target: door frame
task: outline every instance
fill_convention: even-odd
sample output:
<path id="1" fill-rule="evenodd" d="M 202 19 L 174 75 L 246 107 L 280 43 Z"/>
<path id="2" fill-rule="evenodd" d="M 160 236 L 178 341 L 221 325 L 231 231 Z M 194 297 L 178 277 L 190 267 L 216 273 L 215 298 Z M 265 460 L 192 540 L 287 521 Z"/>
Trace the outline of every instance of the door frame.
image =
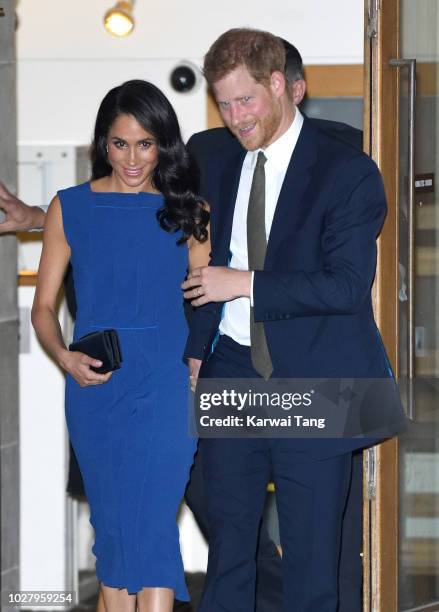
<path id="1" fill-rule="evenodd" d="M 375 316 L 394 372 L 398 377 L 398 283 L 399 153 L 399 71 L 390 65 L 390 60 L 399 57 L 400 15 L 399 0 L 365 0 L 364 79 L 364 149 L 377 163 L 383 176 L 388 206 L 388 214 L 378 242 L 377 268 L 373 294 Z M 364 612 L 398 612 L 398 439 L 394 438 L 365 452 L 364 505 Z"/>

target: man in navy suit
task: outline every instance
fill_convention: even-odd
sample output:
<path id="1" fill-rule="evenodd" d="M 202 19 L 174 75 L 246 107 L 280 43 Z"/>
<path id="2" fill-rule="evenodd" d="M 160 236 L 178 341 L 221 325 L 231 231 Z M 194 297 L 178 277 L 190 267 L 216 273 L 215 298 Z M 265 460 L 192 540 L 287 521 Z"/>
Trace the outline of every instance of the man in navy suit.
<path id="1" fill-rule="evenodd" d="M 361 612 L 363 606 L 362 597 L 363 574 L 362 557 L 363 515 L 362 511 L 363 497 L 363 470 L 362 451 L 353 454 L 350 486 L 343 520 L 339 575 L 339 612 Z M 219 187 L 218 167 L 209 165 L 212 156 L 225 159 L 243 152 L 243 148 L 239 141 L 228 128 L 214 128 L 192 135 L 187 144 L 200 169 L 202 192 L 211 204 L 212 223 L 215 223 L 216 210 L 214 202 L 205 191 L 217 191 Z M 281 606 L 281 563 L 275 544 L 270 539 L 265 521 L 263 519 L 258 540 L 257 563 L 256 611 L 276 612 Z M 185 497 L 187 503 L 197 518 L 199 524 L 208 539 L 208 530 L 206 504 L 202 471 L 202 444 L 199 445 L 199 453 L 192 469 L 190 482 L 186 490 Z M 285 74 L 292 101 L 297 107 L 302 103 L 306 90 L 306 83 L 302 58 L 297 48 L 286 40 L 281 39 L 284 46 L 286 55 Z M 329 134 L 360 150 L 363 148 L 363 135 L 361 131 L 349 125 L 333 121 L 311 118 L 312 123 Z"/>
<path id="2" fill-rule="evenodd" d="M 192 271 L 183 285 L 186 296 L 196 308 L 185 353 L 195 377 L 204 358 L 200 376 L 214 378 L 385 378 L 392 375 L 373 316 L 371 294 L 376 264 L 376 239 L 387 211 L 381 177 L 372 159 L 328 135 L 302 116 L 291 100 L 284 73 L 285 51 L 277 38 L 267 33 L 249 30 L 232 30 L 219 37 L 206 56 L 204 69 L 225 123 L 247 151 L 226 160 L 220 155 L 210 157 L 206 194 L 212 203 L 212 265 Z M 283 611 L 335 612 L 339 606 L 337 582 L 342 519 L 350 480 L 351 452 L 366 443 L 358 439 L 219 439 L 202 440 L 209 523 L 209 567 L 200 612 L 250 612 L 254 611 L 255 561 L 258 529 L 266 484 L 272 469 L 275 479 L 283 559 Z M 212 341 L 219 328 L 220 336 L 212 353 Z"/>

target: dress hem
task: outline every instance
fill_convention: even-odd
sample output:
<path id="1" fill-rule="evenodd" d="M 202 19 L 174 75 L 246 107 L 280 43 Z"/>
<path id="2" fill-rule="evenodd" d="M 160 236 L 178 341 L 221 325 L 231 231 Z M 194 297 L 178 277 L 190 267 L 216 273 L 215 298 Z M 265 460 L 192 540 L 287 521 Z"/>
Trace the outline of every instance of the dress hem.
<path id="1" fill-rule="evenodd" d="M 135 595 L 140 592 L 144 588 L 164 588 L 172 590 L 174 593 L 174 599 L 185 602 L 190 602 L 190 597 L 187 595 L 177 594 L 175 588 L 167 584 L 156 584 L 158 583 L 150 584 L 144 584 L 136 590 L 130 588 L 126 586 L 122 586 L 108 583 L 103 581 L 99 581 L 99 584 L 105 587 L 112 588 L 116 588 L 120 590 L 126 589 L 129 595 Z"/>

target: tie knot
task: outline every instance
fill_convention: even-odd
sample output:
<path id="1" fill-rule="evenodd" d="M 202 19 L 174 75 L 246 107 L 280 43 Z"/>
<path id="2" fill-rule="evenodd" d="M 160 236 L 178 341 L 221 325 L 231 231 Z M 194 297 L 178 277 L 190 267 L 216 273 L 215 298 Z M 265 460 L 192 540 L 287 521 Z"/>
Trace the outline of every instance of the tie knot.
<path id="1" fill-rule="evenodd" d="M 257 158 L 256 167 L 256 168 L 260 168 L 264 166 L 267 160 L 267 159 L 262 151 L 259 151 Z"/>

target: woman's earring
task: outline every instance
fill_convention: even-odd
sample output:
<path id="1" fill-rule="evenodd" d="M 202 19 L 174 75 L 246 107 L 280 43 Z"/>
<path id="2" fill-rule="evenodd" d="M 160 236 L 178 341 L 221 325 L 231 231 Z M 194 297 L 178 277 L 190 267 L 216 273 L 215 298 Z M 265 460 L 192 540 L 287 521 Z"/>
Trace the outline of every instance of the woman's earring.
<path id="1" fill-rule="evenodd" d="M 108 155 L 108 144 L 106 147 L 106 152 Z"/>

